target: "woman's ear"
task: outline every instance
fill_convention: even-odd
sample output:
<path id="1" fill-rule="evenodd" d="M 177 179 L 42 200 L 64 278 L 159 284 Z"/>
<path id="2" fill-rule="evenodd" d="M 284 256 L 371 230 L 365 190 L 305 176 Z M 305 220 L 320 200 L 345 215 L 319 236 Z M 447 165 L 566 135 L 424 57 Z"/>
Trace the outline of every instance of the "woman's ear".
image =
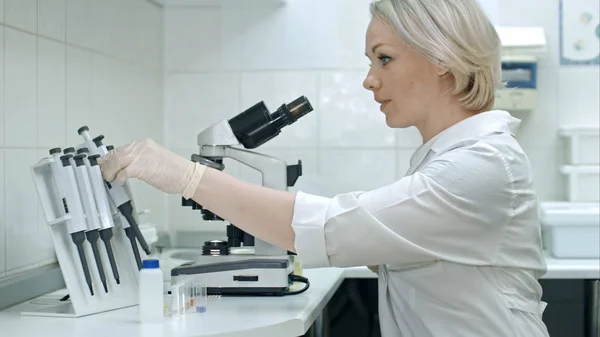
<path id="1" fill-rule="evenodd" d="M 449 69 L 440 65 L 438 65 L 437 68 L 437 75 L 440 77 L 447 75 L 450 71 Z"/>

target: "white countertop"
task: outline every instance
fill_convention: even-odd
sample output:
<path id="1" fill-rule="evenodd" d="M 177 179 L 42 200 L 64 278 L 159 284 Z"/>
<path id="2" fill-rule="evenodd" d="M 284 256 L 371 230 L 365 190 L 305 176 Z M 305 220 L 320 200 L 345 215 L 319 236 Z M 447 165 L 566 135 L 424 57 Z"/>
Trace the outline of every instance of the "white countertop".
<path id="1" fill-rule="evenodd" d="M 548 257 L 546 258 L 547 266 L 547 272 L 541 279 L 600 279 L 600 259 L 557 259 Z"/>
<path id="2" fill-rule="evenodd" d="M 305 333 L 328 302 L 344 279 L 344 269 L 329 268 L 325 269 L 304 270 L 303 274 L 311 281 L 310 287 L 306 292 L 297 295 L 281 297 L 213 297 L 208 299 L 206 313 L 190 313 L 178 318 L 166 317 L 163 323 L 153 324 L 142 324 L 137 321 L 138 306 L 77 318 L 68 318 L 21 316 L 19 311 L 31 304 L 25 303 L 11 308 L 0 313 L 0 332 L 3 337 L 35 337 L 39 336 L 54 337 L 89 337 L 124 336 L 165 337 L 169 336 L 228 337 L 285 337 L 300 336 Z M 56 303 L 67 292 L 65 290 L 40 297 L 37 302 L 47 301 Z"/>
<path id="3" fill-rule="evenodd" d="M 549 257 L 546 258 L 547 266 L 547 273 L 541 279 L 600 279 L 600 259 L 557 259 Z M 375 274 L 365 267 L 354 267 L 344 269 L 344 278 L 376 278 Z"/>
<path id="4" fill-rule="evenodd" d="M 365 267 L 343 268 L 333 268 L 304 270 L 303 275 L 307 276 L 311 283 L 309 290 L 301 294 L 283 297 L 225 297 L 209 298 L 206 312 L 202 314 L 191 313 L 179 318 L 165 318 L 164 323 L 152 324 L 140 324 L 137 320 L 138 306 L 77 318 L 60 318 L 21 316 L 19 311 L 34 304 L 28 302 L 15 306 L 0 313 L 0 330 L 3 337 L 17 336 L 22 337 L 36 336 L 57 337 L 86 336 L 86 337 L 125 336 L 164 337 L 168 336 L 229 337 L 243 336 L 248 337 L 286 337 L 299 336 L 305 333 L 328 302 L 345 278 L 373 278 L 377 276 Z M 600 279 L 600 260 L 559 260 L 548 258 L 548 272 L 543 278 L 573 279 L 590 278 Z M 39 297 L 37 303 L 49 301 L 54 303 L 65 294 L 65 290 Z"/>

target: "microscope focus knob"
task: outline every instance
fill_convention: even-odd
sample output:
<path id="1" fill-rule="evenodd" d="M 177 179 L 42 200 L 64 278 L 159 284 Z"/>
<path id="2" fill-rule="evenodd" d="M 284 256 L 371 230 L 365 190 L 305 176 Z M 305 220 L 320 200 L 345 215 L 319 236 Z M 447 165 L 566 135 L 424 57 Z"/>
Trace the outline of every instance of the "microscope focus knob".
<path id="1" fill-rule="evenodd" d="M 210 241 L 206 241 L 203 246 L 202 249 L 202 255 L 229 255 L 229 248 L 227 242 L 220 240 L 212 240 Z"/>
<path id="2" fill-rule="evenodd" d="M 187 199 L 183 197 L 182 198 L 182 206 L 193 207 L 195 203 L 195 201 L 191 199 Z"/>
<path id="3" fill-rule="evenodd" d="M 302 164 L 301 160 L 298 160 L 298 164 L 294 165 L 288 165 L 287 168 L 287 186 L 290 187 L 294 186 L 297 180 L 301 175 L 302 177 Z"/>

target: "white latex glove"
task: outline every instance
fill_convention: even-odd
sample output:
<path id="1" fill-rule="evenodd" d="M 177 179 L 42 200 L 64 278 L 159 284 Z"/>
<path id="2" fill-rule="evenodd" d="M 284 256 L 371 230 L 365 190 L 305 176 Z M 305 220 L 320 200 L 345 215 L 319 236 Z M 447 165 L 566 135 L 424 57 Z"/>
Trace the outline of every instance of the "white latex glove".
<path id="1" fill-rule="evenodd" d="M 206 166 L 191 161 L 162 147 L 150 139 L 147 139 L 120 146 L 97 160 L 106 181 L 111 182 L 115 180 L 121 182 L 131 178 L 135 178 L 145 182 L 166 193 L 173 194 L 179 194 L 188 199 L 193 196 L 205 170 Z"/>

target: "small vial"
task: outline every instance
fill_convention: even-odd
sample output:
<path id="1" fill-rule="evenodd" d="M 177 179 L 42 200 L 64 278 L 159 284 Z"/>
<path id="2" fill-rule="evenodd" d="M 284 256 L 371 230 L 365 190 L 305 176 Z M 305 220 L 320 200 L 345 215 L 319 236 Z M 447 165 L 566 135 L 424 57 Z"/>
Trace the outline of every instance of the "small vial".
<path id="1" fill-rule="evenodd" d="M 172 315 L 171 308 L 172 303 L 171 302 L 172 296 L 170 295 L 165 294 L 164 296 L 163 294 L 163 308 L 164 308 L 163 312 L 164 316 L 170 316 Z"/>
<path id="2" fill-rule="evenodd" d="M 203 313 L 206 311 L 207 301 L 207 292 L 206 285 L 200 282 L 196 282 L 193 286 L 194 290 L 194 308 L 195 312 L 199 313 Z"/>
<path id="3" fill-rule="evenodd" d="M 185 304 L 183 300 L 184 295 L 183 294 L 184 290 L 181 283 L 177 283 L 171 287 L 171 314 L 174 318 L 185 314 L 184 307 L 185 309 Z"/>
<path id="4" fill-rule="evenodd" d="M 159 267 L 159 260 L 144 260 L 140 272 L 139 295 L 139 306 L 140 322 L 161 322 L 164 316 L 163 295 L 163 274 Z"/>

